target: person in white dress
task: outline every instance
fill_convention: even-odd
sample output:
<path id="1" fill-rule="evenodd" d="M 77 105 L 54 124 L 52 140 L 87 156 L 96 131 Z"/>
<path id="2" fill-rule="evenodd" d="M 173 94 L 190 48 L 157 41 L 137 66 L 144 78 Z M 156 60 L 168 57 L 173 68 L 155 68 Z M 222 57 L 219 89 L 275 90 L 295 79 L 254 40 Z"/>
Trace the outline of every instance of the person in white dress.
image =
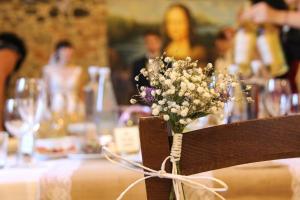
<path id="1" fill-rule="evenodd" d="M 68 41 L 64 40 L 57 43 L 55 50 L 50 59 L 48 65 L 45 66 L 43 72 L 43 77 L 45 81 L 47 88 L 48 98 L 50 102 L 49 106 L 52 113 L 66 113 L 71 116 L 71 114 L 78 113 L 78 109 L 80 104 L 79 93 L 80 78 L 82 73 L 81 67 L 71 64 L 73 54 L 74 50 L 73 45 Z"/>

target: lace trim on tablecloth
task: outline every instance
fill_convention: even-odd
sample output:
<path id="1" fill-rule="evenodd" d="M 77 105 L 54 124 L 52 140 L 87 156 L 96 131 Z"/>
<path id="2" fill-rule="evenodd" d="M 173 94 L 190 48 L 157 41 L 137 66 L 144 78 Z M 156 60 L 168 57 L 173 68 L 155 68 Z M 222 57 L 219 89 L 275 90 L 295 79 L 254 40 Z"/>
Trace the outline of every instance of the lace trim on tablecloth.
<path id="1" fill-rule="evenodd" d="M 278 162 L 287 165 L 292 176 L 292 187 L 293 195 L 291 200 L 300 200 L 300 159 L 298 158 L 294 158 L 296 159 L 279 160 L 275 162 Z"/>
<path id="2" fill-rule="evenodd" d="M 212 193 L 207 190 L 199 188 L 195 189 L 196 188 L 189 187 L 185 185 L 184 186 L 184 190 L 185 198 L 189 200 L 200 200 L 198 199 L 205 200 L 214 200 L 215 198 L 215 197 Z M 201 181 L 208 187 L 213 187 L 213 182 L 210 180 L 204 180 L 206 181 Z M 203 172 L 205 173 L 201 173 L 201 175 L 214 178 L 212 172 Z"/>
<path id="3" fill-rule="evenodd" d="M 49 169 L 46 173 L 41 176 L 40 181 L 40 193 L 39 191 L 40 200 L 71 200 L 71 191 L 72 181 L 71 179 L 73 174 L 79 167 L 81 162 L 80 161 L 68 160 L 62 160 L 61 162 L 57 162 L 57 164 Z"/>

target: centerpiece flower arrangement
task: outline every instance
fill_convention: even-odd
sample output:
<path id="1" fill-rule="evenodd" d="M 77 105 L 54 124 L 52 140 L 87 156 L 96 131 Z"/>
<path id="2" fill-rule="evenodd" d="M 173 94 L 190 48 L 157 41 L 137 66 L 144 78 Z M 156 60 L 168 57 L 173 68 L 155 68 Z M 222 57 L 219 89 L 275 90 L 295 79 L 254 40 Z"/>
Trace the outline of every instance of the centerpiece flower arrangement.
<path id="1" fill-rule="evenodd" d="M 180 158 L 182 134 L 186 126 L 194 120 L 211 114 L 215 114 L 224 109 L 224 104 L 233 99 L 230 95 L 230 89 L 239 85 L 236 76 L 229 74 L 224 74 L 215 72 L 213 65 L 209 63 L 206 67 L 202 68 L 198 66 L 198 61 L 192 61 L 190 57 L 181 60 L 177 60 L 171 57 L 160 56 L 154 59 L 150 59 L 148 67 L 141 70 L 139 75 L 134 78 L 137 82 L 142 74 L 150 83 L 150 87 L 138 86 L 139 94 L 134 96 L 130 101 L 133 104 L 141 100 L 150 106 L 152 111 L 152 115 L 156 116 L 160 116 L 169 123 L 173 133 L 173 145 L 171 151 L 171 161 L 173 165 L 172 173 L 180 173 L 179 162 Z M 176 199 L 181 198 L 176 195 L 176 192 L 183 193 L 181 184 L 174 184 L 174 180 L 173 182 Z"/>

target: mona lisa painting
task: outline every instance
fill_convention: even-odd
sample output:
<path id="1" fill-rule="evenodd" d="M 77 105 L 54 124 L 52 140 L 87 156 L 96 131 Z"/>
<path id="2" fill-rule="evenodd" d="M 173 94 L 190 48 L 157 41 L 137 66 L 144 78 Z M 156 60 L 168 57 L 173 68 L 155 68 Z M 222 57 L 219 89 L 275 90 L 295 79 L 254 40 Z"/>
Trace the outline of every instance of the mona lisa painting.
<path id="1" fill-rule="evenodd" d="M 189 9 L 183 4 L 172 4 L 166 10 L 163 22 L 163 33 L 164 39 L 163 37 L 164 44 L 162 50 L 168 55 L 179 59 L 184 58 L 188 56 L 192 57 L 192 59 L 196 60 L 206 61 L 206 52 L 204 47 L 197 40 L 195 33 L 196 24 L 192 15 Z"/>
<path id="2" fill-rule="evenodd" d="M 143 38 L 143 34 L 148 30 L 154 30 L 160 33 L 163 43 L 161 51 L 177 58 L 182 58 L 190 55 L 194 59 L 198 59 L 204 62 L 210 61 L 210 51 L 214 37 L 218 29 L 228 25 L 233 26 L 236 14 L 244 1 L 228 0 L 149 0 L 109 0 L 107 3 L 109 13 L 108 18 L 108 27 L 109 47 L 116 55 L 116 52 L 126 66 L 130 66 L 131 62 L 141 55 L 145 53 Z"/>

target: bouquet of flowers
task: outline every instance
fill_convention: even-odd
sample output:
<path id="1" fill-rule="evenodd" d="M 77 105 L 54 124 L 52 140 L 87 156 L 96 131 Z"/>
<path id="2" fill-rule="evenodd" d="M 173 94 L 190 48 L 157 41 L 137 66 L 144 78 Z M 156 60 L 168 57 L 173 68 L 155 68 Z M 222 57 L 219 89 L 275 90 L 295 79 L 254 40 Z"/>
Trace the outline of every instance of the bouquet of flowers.
<path id="1" fill-rule="evenodd" d="M 135 77 L 137 81 L 142 74 L 150 83 L 151 87 L 139 86 L 139 95 L 134 96 L 130 101 L 134 105 L 139 99 L 150 105 L 154 116 L 162 116 L 164 120 L 169 122 L 174 133 L 182 133 L 185 127 L 195 119 L 211 114 L 214 114 L 223 109 L 226 102 L 233 99 L 229 94 L 230 88 L 238 86 L 238 81 L 234 75 L 217 73 L 215 72 L 213 67 L 210 63 L 204 68 L 198 67 L 197 61 L 191 61 L 191 57 L 188 57 L 184 60 L 175 60 L 174 58 L 166 57 L 159 57 L 149 61 L 149 68 L 144 68 L 141 70 L 141 74 Z"/>
<path id="2" fill-rule="evenodd" d="M 138 86 L 139 94 L 135 96 L 130 100 L 133 105 L 140 99 L 151 106 L 153 116 L 160 116 L 169 123 L 173 132 L 173 143 L 171 151 L 171 161 L 173 165 L 172 173 L 176 174 L 179 173 L 179 164 L 181 148 L 182 133 L 187 125 L 197 118 L 216 113 L 224 108 L 224 104 L 232 99 L 229 94 L 230 89 L 239 85 L 235 75 L 216 73 L 213 66 L 209 63 L 206 67 L 202 68 L 198 67 L 197 61 L 192 61 L 190 57 L 182 60 L 175 60 L 174 58 L 161 56 L 154 59 L 150 59 L 148 68 L 143 68 L 138 76 L 134 77 L 137 82 L 142 74 L 150 83 L 150 87 Z M 182 193 L 182 188 L 181 183 L 174 184 L 174 180 L 173 182 L 176 199 L 180 199 L 177 193 Z"/>

